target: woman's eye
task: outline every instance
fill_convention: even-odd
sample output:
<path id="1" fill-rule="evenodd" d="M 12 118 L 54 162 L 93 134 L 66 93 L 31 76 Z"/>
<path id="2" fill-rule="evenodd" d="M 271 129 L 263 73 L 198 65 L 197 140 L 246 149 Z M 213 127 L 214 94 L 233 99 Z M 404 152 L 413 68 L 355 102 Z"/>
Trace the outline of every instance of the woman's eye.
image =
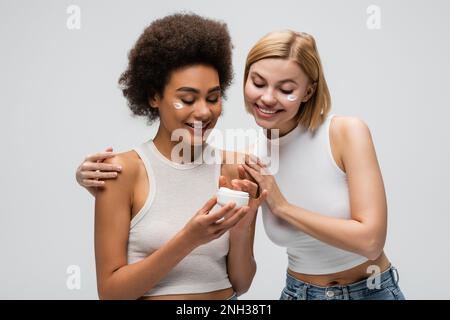
<path id="1" fill-rule="evenodd" d="M 264 85 L 265 84 L 261 84 L 254 82 L 253 81 L 254 86 L 258 88 L 262 88 Z"/>
<path id="2" fill-rule="evenodd" d="M 217 97 L 215 98 L 211 98 L 207 99 L 208 104 L 209 103 L 212 103 L 213 104 L 218 102 L 219 100 L 219 98 Z"/>
<path id="3" fill-rule="evenodd" d="M 292 94 L 293 90 L 286 90 L 280 89 L 280 91 L 284 94 Z"/>
<path id="4" fill-rule="evenodd" d="M 192 105 L 195 101 L 196 100 L 189 100 L 181 99 L 182 102 L 188 105 Z"/>

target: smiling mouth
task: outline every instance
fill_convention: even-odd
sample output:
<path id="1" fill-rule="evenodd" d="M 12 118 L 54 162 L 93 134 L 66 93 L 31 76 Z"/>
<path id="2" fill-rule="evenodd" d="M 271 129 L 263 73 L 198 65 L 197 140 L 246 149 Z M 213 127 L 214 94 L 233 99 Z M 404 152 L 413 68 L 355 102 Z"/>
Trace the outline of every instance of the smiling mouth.
<path id="1" fill-rule="evenodd" d="M 195 122 L 193 123 L 185 123 L 186 126 L 191 130 L 193 134 L 199 134 L 204 135 L 210 126 L 211 122 L 201 123 L 203 122 Z"/>
<path id="2" fill-rule="evenodd" d="M 285 111 L 280 109 L 276 110 L 264 108 L 255 103 L 255 108 L 259 109 L 257 110 L 264 114 L 269 116 Z"/>
<path id="3" fill-rule="evenodd" d="M 193 123 L 186 123 L 184 124 L 194 129 L 205 129 L 209 126 L 210 122 L 206 123 L 197 122 Z"/>

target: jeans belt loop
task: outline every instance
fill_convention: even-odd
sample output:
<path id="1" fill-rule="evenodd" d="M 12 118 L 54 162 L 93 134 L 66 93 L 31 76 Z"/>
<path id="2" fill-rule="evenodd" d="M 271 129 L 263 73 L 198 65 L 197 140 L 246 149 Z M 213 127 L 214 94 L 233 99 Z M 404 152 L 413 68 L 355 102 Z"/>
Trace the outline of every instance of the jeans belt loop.
<path id="1" fill-rule="evenodd" d="M 343 286 L 342 288 L 344 299 L 345 300 L 349 300 L 349 286 Z"/>
<path id="2" fill-rule="evenodd" d="M 397 269 L 393 266 L 391 268 L 391 274 L 394 280 L 396 286 L 397 284 L 398 286 L 399 280 L 399 274 Z"/>
<path id="3" fill-rule="evenodd" d="M 303 285 L 302 292 L 302 299 L 307 300 L 307 294 L 309 286 L 310 285 L 306 283 Z"/>

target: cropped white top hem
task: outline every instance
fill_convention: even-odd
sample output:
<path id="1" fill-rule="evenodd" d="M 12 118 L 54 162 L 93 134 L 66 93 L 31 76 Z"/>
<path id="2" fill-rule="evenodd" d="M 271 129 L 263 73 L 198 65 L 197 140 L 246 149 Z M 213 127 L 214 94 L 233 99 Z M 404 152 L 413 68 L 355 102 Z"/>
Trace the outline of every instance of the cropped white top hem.
<path id="1" fill-rule="evenodd" d="M 181 285 L 167 286 L 163 288 L 158 291 L 158 295 L 167 295 L 172 294 L 175 292 L 178 294 L 185 294 L 206 293 L 211 292 L 219 290 L 226 289 L 231 287 L 229 280 L 221 280 L 223 281 L 208 283 L 203 283 L 201 287 L 195 284 L 189 285 Z M 143 296 L 155 296 L 151 295 L 146 294 Z"/>

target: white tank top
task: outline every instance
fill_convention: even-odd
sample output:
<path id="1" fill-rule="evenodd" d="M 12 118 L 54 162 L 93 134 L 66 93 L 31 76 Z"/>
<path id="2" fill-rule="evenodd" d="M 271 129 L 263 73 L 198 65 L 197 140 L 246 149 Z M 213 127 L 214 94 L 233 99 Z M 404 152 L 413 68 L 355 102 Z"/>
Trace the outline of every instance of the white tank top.
<path id="1" fill-rule="evenodd" d="M 220 162 L 216 164 L 197 163 L 185 164 L 179 164 L 171 161 L 162 155 L 151 140 L 134 149 L 138 154 L 146 167 L 150 191 L 144 205 L 131 221 L 129 234 L 128 251 L 128 264 L 138 262 L 154 252 L 181 230 L 190 219 L 217 190 L 221 167 Z M 144 294 L 144 296 L 175 294 L 201 293 L 214 291 L 231 287 L 227 272 L 226 259 L 229 249 L 229 232 L 209 243 L 200 246 L 195 249 L 175 266 L 156 286 Z"/>
<path id="2" fill-rule="evenodd" d="M 271 144 L 279 143 L 279 165 L 278 170 L 274 175 L 281 191 L 289 203 L 320 214 L 336 218 L 351 219 L 349 200 L 348 187 L 346 174 L 338 167 L 332 155 L 329 137 L 329 129 L 331 120 L 333 116 L 329 115 L 314 134 L 299 126 L 273 143 L 266 138 L 258 140 L 257 148 L 254 152 L 261 157 L 268 157 Z M 350 269 L 368 260 L 363 256 L 334 247 L 314 238 L 283 220 L 274 216 L 266 204 L 262 204 L 262 210 L 264 227 L 269 238 L 276 244 L 287 248 L 288 260 L 288 265 L 291 270 L 300 273 L 314 275 L 335 273 Z"/>

